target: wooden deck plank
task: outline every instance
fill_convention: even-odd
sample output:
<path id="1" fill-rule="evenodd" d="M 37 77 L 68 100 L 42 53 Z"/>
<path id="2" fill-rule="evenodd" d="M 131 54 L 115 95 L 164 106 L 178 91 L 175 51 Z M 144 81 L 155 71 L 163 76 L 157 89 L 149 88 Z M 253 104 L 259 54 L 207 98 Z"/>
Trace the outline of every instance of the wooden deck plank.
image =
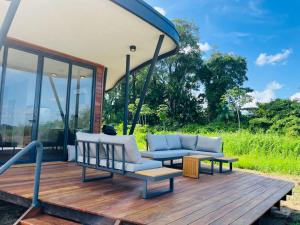
<path id="1" fill-rule="evenodd" d="M 227 188 L 229 188 L 233 185 L 240 185 L 237 190 L 248 187 L 248 181 L 254 181 L 253 177 L 245 176 L 243 180 L 237 179 L 233 180 L 229 180 L 228 182 L 224 184 L 219 186 L 218 184 L 213 185 L 199 191 L 195 188 L 195 192 L 189 192 L 174 201 L 163 202 L 150 208 L 144 209 L 146 210 L 136 212 L 131 214 L 130 217 L 125 218 L 135 218 L 146 219 L 156 224 L 162 224 L 172 222 L 175 218 L 179 216 L 179 218 L 183 216 L 199 209 L 206 206 L 207 200 L 213 199 L 217 196 L 224 194 L 230 194 L 231 196 L 232 192 L 226 192 Z M 158 210 L 159 207 L 159 214 L 152 214 L 149 212 Z M 246 186 L 242 186 L 244 182 L 247 182 Z"/>
<path id="2" fill-rule="evenodd" d="M 172 223 L 176 224 L 199 223 L 203 224 L 214 223 L 219 225 L 231 223 L 242 224 L 249 224 L 271 205 L 275 203 L 275 196 L 279 198 L 283 197 L 284 192 L 293 188 L 291 183 L 249 173 L 235 172 L 231 174 L 200 175 L 200 180 L 183 177 L 175 178 L 175 189 L 173 193 L 146 200 L 141 198 L 142 181 L 117 175 L 112 179 L 85 183 L 81 183 L 81 167 L 71 163 L 55 163 L 43 166 L 41 179 L 40 196 L 41 201 L 46 203 L 69 208 L 75 210 L 101 216 L 112 219 L 140 224 L 153 224 L 158 225 Z M 34 166 L 18 166 L 9 170 L 0 177 L 0 190 L 2 198 L 7 193 L 31 200 L 33 186 Z M 151 189 L 162 188 L 169 184 L 166 180 L 162 182 L 151 183 Z M 103 173 L 93 170 L 88 170 L 88 176 L 96 176 Z"/>
<path id="3" fill-rule="evenodd" d="M 231 215 L 232 211 L 234 210 L 238 210 L 244 206 L 245 204 L 249 204 L 249 202 L 253 199 L 261 198 L 266 195 L 270 195 L 273 193 L 268 190 L 275 186 L 278 188 L 282 187 L 282 183 L 279 181 L 272 181 L 274 182 L 269 182 L 267 186 L 260 186 L 258 189 L 248 193 L 247 192 L 242 195 L 238 198 L 232 199 L 232 198 L 220 208 L 206 215 L 201 217 L 193 222 L 192 224 L 216 224 L 214 225 L 221 224 L 230 224 L 225 222 L 223 223 L 219 221 L 216 221 L 219 217 L 227 215 Z"/>

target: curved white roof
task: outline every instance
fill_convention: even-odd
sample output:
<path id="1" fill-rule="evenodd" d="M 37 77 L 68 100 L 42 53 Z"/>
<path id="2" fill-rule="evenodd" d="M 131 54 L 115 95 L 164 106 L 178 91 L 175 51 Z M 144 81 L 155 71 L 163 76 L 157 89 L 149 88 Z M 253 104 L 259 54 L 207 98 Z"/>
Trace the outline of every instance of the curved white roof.
<path id="1" fill-rule="evenodd" d="M 108 68 L 108 74 L 106 86 L 107 90 L 112 88 L 125 74 L 125 66 L 126 54 L 131 54 L 131 68 L 133 69 L 145 64 L 153 57 L 154 52 L 158 39 L 161 34 L 165 34 L 165 38 L 160 53 L 161 57 L 166 56 L 175 52 L 177 48 L 179 39 L 178 34 L 172 23 L 165 18 L 148 5 L 139 0 L 130 0 L 126 1 L 120 0 L 21 0 L 19 7 L 9 31 L 8 36 L 9 37 L 46 48 L 103 65 Z M 6 0 L 0 0 L 0 25 L 2 23 L 10 2 Z M 137 49 L 135 53 L 130 53 L 129 48 L 130 45 L 136 45 Z"/>

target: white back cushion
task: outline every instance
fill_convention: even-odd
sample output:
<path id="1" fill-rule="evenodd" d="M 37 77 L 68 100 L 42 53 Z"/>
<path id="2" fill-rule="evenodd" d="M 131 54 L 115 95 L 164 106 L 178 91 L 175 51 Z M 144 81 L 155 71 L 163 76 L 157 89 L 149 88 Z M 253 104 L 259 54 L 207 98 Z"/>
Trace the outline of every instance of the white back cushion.
<path id="1" fill-rule="evenodd" d="M 168 149 L 172 150 L 173 149 L 181 149 L 182 147 L 179 135 L 175 134 L 168 134 L 166 135 L 165 136 L 167 141 L 168 147 Z"/>
<path id="2" fill-rule="evenodd" d="M 222 151 L 222 138 L 220 137 L 210 137 L 198 136 L 197 144 L 196 146 L 196 150 L 199 151 L 215 152 L 217 153 Z"/>
<path id="3" fill-rule="evenodd" d="M 149 147 L 150 151 L 167 150 L 169 149 L 167 141 L 165 135 L 159 135 L 147 134 L 147 140 Z"/>
<path id="4" fill-rule="evenodd" d="M 197 142 L 197 136 L 191 135 L 180 135 L 181 145 L 182 145 L 182 149 L 193 150 L 195 150 Z"/>
<path id="5" fill-rule="evenodd" d="M 77 141 L 88 141 L 100 143 L 100 137 L 105 134 L 90 133 L 78 132 L 77 131 L 76 136 Z M 94 144 L 90 143 L 90 157 L 96 157 L 96 144 Z M 106 159 L 106 155 L 105 151 L 100 144 L 99 149 L 100 160 L 101 159 Z M 78 155 L 83 155 L 83 146 L 82 142 L 79 142 L 78 145 Z M 86 145 L 86 147 L 86 158 L 87 156 L 87 152 L 88 150 Z"/>
<path id="6" fill-rule="evenodd" d="M 138 148 L 135 137 L 134 135 L 114 136 L 107 135 L 103 134 L 101 134 L 100 138 L 100 142 L 115 144 L 124 144 L 125 148 L 125 160 L 126 162 L 137 163 L 141 162 L 142 158 L 140 153 L 138 150 Z M 116 146 L 115 149 L 115 160 L 118 161 L 122 161 L 122 147 L 120 146 Z M 111 146 L 108 147 L 110 148 L 109 155 L 109 159 L 112 159 L 112 151 Z M 104 145 L 105 150 L 107 146 L 104 143 Z"/>
<path id="7" fill-rule="evenodd" d="M 77 141 L 87 141 L 98 142 L 100 141 L 99 136 L 99 134 L 87 133 L 82 132 L 78 132 L 77 131 L 76 136 Z M 96 157 L 96 144 L 90 144 L 90 150 L 91 148 L 90 155 L 92 157 Z M 82 142 L 79 142 L 78 145 L 79 155 L 83 155 L 83 146 Z M 87 149 L 87 145 L 86 148 L 86 158 L 87 156 Z"/>

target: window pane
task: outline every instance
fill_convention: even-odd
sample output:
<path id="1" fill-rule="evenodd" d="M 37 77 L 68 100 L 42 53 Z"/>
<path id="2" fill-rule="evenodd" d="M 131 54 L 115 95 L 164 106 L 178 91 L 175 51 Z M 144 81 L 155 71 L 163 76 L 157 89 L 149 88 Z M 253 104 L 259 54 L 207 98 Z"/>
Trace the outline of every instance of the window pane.
<path id="1" fill-rule="evenodd" d="M 3 100 L 3 104 L 0 129 L 1 131 L 2 147 L 7 150 L 11 150 L 12 154 L 17 149 L 22 148 L 31 142 L 31 134 L 32 130 L 33 114 L 35 91 L 36 76 L 38 57 L 30 53 L 24 52 L 14 49 L 9 49 L 8 53 L 7 66 L 4 85 Z"/>
<path id="2" fill-rule="evenodd" d="M 64 145 L 64 125 L 66 109 L 67 84 L 68 78 L 68 71 L 69 65 L 66 63 L 47 58 L 44 58 L 44 66 L 41 95 L 40 112 L 39 126 L 38 133 L 38 137 L 43 143 L 47 160 L 58 159 L 56 158 L 63 155 L 62 153 Z"/>
<path id="3" fill-rule="evenodd" d="M 93 74 L 93 70 L 79 66 L 73 65 L 72 70 L 71 92 L 70 93 L 70 101 L 69 126 L 72 131 L 79 130 L 90 131 L 90 119 L 91 108 L 92 90 Z"/>
<path id="4" fill-rule="evenodd" d="M 3 51 L 4 47 L 2 47 L 2 49 L 0 51 L 0 86 L 1 88 L 2 76 L 2 71 L 3 57 Z M 0 94 L 1 96 L 1 92 Z"/>

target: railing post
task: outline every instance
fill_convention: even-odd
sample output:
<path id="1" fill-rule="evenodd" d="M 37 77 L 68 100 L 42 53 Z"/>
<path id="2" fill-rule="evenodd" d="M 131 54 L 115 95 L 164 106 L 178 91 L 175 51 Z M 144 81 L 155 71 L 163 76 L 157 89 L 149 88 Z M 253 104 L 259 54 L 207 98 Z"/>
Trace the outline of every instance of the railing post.
<path id="1" fill-rule="evenodd" d="M 36 160 L 35 177 L 34 183 L 33 196 L 32 206 L 35 207 L 37 207 L 39 204 L 39 194 L 40 180 L 42 164 L 43 152 L 43 147 L 42 143 L 38 142 L 36 146 L 36 154 L 37 152 Z"/>
<path id="2" fill-rule="evenodd" d="M 21 158 L 29 152 L 33 150 L 36 150 L 36 160 L 35 177 L 34 182 L 33 197 L 32 206 L 36 207 L 40 204 L 38 199 L 39 195 L 40 177 L 42 164 L 43 152 L 43 146 L 41 142 L 37 141 L 33 141 L 15 155 L 3 165 L 0 168 L 0 175 L 6 171 L 7 170 Z"/>

